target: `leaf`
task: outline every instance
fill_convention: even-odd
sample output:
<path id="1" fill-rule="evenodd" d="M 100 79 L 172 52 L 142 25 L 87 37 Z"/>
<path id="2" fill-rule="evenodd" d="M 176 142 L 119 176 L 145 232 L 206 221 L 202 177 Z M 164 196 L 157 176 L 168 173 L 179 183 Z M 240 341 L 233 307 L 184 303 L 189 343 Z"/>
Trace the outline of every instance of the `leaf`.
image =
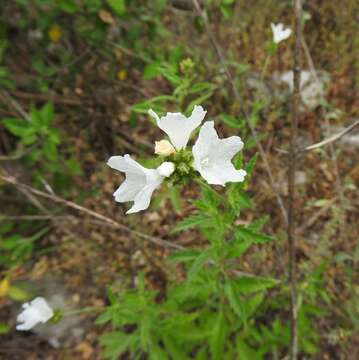
<path id="1" fill-rule="evenodd" d="M 214 253 L 215 249 L 211 247 L 201 253 L 194 261 L 188 272 L 188 279 L 190 280 L 194 278 L 197 274 L 203 265 L 209 260 L 213 258 Z"/>
<path id="2" fill-rule="evenodd" d="M 32 135 L 34 132 L 34 130 L 29 122 L 24 121 L 26 120 L 18 119 L 13 119 L 7 118 L 9 119 L 3 119 L 2 122 L 6 129 L 10 131 L 13 135 L 20 137 L 24 137 Z"/>
<path id="3" fill-rule="evenodd" d="M 263 244 L 273 240 L 273 238 L 262 234 L 241 226 L 239 226 L 235 228 L 235 235 L 246 240 L 248 239 L 254 243 L 259 244 Z"/>
<path id="4" fill-rule="evenodd" d="M 238 294 L 236 294 L 236 291 L 232 285 L 231 281 L 229 280 L 225 283 L 224 290 L 225 294 L 228 300 L 230 305 L 233 310 L 242 321 L 244 321 L 246 317 L 244 313 L 243 307 L 241 305 Z"/>
<path id="5" fill-rule="evenodd" d="M 40 111 L 42 122 L 43 125 L 49 125 L 53 122 L 54 116 L 54 108 L 52 103 L 51 102 L 47 102 Z"/>
<path id="6" fill-rule="evenodd" d="M 197 250 L 182 250 L 174 253 L 169 256 L 169 259 L 173 261 L 181 262 L 194 261 L 201 253 L 201 251 Z"/>
<path id="7" fill-rule="evenodd" d="M 279 281 L 275 279 L 270 278 L 256 277 L 243 277 L 245 276 L 237 278 L 232 282 L 232 286 L 234 286 L 236 290 L 243 294 L 248 294 L 256 292 L 265 290 L 274 286 L 278 285 Z"/>
<path id="8" fill-rule="evenodd" d="M 211 227 L 212 225 L 212 221 L 208 216 L 201 214 L 196 214 L 198 215 L 193 215 L 184 219 L 178 223 L 172 231 L 174 233 L 198 227 Z"/>
<path id="9" fill-rule="evenodd" d="M 227 332 L 223 311 L 220 311 L 219 313 L 210 338 L 210 343 L 211 359 L 221 359 L 221 355 L 223 350 L 224 345 L 227 334 L 225 333 Z"/>
<path id="10" fill-rule="evenodd" d="M 225 114 L 221 114 L 219 117 L 222 122 L 228 126 L 232 128 L 238 129 L 242 129 L 246 124 L 244 119 L 240 118 L 238 119 L 232 116 Z"/>
<path id="11" fill-rule="evenodd" d="M 229 204 L 230 204 L 232 208 L 235 212 L 238 217 L 239 214 L 241 209 L 252 208 L 253 206 L 252 202 L 249 196 L 240 188 L 239 184 L 231 184 L 228 188 L 227 192 Z"/>
<path id="12" fill-rule="evenodd" d="M 250 240 L 240 240 L 235 238 L 232 242 L 228 243 L 227 247 L 226 248 L 227 257 L 231 259 L 239 257 L 244 254 L 247 249 L 253 244 Z"/>
<path id="13" fill-rule="evenodd" d="M 120 16 L 124 14 L 126 11 L 126 7 L 125 0 L 107 0 L 107 4 L 114 10 L 116 14 Z"/>
<path id="14" fill-rule="evenodd" d="M 245 167 L 245 171 L 250 175 L 251 175 L 257 161 L 258 155 L 258 153 L 255 154 L 255 155 L 251 157 L 251 158 L 248 162 Z"/>
<path id="15" fill-rule="evenodd" d="M 238 337 L 237 336 L 236 345 L 236 349 L 238 356 L 239 359 L 248 360 L 254 359 L 259 360 L 263 359 L 262 358 L 262 356 L 244 342 L 244 340 Z"/>
<path id="16" fill-rule="evenodd" d="M 178 187 L 175 187 L 173 186 L 169 188 L 171 202 L 173 207 L 178 214 L 180 212 L 182 207 L 181 200 L 181 195 L 179 190 Z"/>
<path id="17" fill-rule="evenodd" d="M 67 13 L 72 14 L 76 12 L 79 9 L 77 4 L 72 0 L 59 0 L 58 3 L 59 8 L 63 11 Z"/>
<path id="18" fill-rule="evenodd" d="M 246 314 L 247 318 L 250 318 L 255 312 L 259 306 L 263 301 L 264 297 L 263 293 L 257 293 L 257 294 L 243 302 L 242 307 L 243 305 L 244 313 Z"/>
<path id="19" fill-rule="evenodd" d="M 160 74 L 159 68 L 160 64 L 161 63 L 155 62 L 154 62 L 145 66 L 144 71 L 143 69 L 143 74 L 142 76 L 144 80 L 148 80 L 153 78 Z"/>
<path id="20" fill-rule="evenodd" d="M 113 332 L 107 333 L 99 337 L 100 344 L 105 347 L 104 356 L 111 359 L 116 360 L 122 354 L 130 348 L 132 344 L 136 341 L 137 335 L 133 334 L 128 335 L 119 331 L 117 332 Z"/>

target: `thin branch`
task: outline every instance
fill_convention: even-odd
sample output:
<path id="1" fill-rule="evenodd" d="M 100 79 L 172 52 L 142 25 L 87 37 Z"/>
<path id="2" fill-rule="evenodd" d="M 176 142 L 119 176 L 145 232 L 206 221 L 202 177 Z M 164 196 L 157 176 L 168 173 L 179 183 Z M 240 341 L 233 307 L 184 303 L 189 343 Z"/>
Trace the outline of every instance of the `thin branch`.
<path id="1" fill-rule="evenodd" d="M 206 31 L 215 50 L 220 63 L 231 85 L 233 93 L 237 101 L 243 104 L 243 100 L 237 88 L 232 75 L 227 65 L 226 66 L 227 62 L 225 56 L 212 31 L 206 14 L 199 4 L 198 0 L 192 0 L 195 7 L 198 13 L 203 20 Z M 254 139 L 259 152 L 263 162 L 270 181 L 270 185 L 276 197 L 277 202 L 282 214 L 283 219 L 286 224 L 288 224 L 288 216 L 281 196 L 277 188 L 266 154 L 260 141 L 256 130 L 252 123 L 251 124 L 250 118 L 245 110 L 242 105 L 241 110 L 243 115 Z"/>
<path id="2" fill-rule="evenodd" d="M 28 114 L 27 113 L 16 100 L 11 97 L 7 91 L 3 90 L 2 92 L 1 90 L 1 95 L 7 100 L 6 103 L 10 103 L 14 109 L 15 110 L 26 120 L 29 122 L 31 122 L 31 120 Z"/>
<path id="3" fill-rule="evenodd" d="M 359 124 L 359 120 L 357 120 L 351 125 L 342 131 L 320 142 L 311 145 L 304 148 L 305 149 L 300 150 L 301 152 L 305 152 L 309 151 L 325 146 L 338 140 L 356 128 Z"/>
<path id="4" fill-rule="evenodd" d="M 290 308 L 291 331 L 290 352 L 290 360 L 296 360 L 298 355 L 298 339 L 297 316 L 297 297 L 296 274 L 296 252 L 295 229 L 295 175 L 297 164 L 297 151 L 296 147 L 297 133 L 299 115 L 300 93 L 301 57 L 302 35 L 301 26 L 301 0 L 295 0 L 294 4 L 295 24 L 294 68 L 293 70 L 294 78 L 294 85 L 292 109 L 292 116 L 290 136 L 290 145 L 288 169 L 288 222 L 287 233 L 288 241 L 289 261 L 288 265 L 290 294 L 291 299 Z"/>
<path id="5" fill-rule="evenodd" d="M 88 215 L 104 222 L 115 228 L 134 234 L 134 235 L 149 241 L 158 245 L 170 248 L 182 249 L 182 247 L 178 245 L 162 239 L 142 233 L 136 230 L 134 230 L 110 218 L 75 203 L 62 198 L 56 195 L 46 193 L 42 191 L 33 188 L 27 185 L 20 183 L 13 177 L 0 175 L 0 179 L 19 188 L 19 189 L 40 197 L 48 199 L 54 202 L 59 203 Z"/>

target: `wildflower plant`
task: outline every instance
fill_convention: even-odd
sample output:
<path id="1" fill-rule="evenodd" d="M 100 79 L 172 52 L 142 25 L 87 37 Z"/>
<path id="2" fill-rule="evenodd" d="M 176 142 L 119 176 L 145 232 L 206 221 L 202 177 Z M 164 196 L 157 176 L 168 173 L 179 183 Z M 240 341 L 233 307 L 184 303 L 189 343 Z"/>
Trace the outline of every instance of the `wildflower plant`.
<path id="1" fill-rule="evenodd" d="M 195 207 L 195 213 L 179 222 L 172 232 L 181 232 L 193 229 L 199 230 L 208 243 L 205 249 L 184 249 L 171 254 L 168 260 L 168 284 L 165 297 L 159 300 L 157 292 L 147 289 L 144 273 L 139 275 L 136 289 L 113 288 L 109 292 L 110 304 L 97 319 L 97 324 L 111 323 L 113 331 L 103 335 L 101 339 L 106 358 L 117 359 L 121 354 L 128 353 L 134 358 L 140 358 L 145 355 L 150 359 L 186 359 L 190 357 L 220 359 L 224 353 L 227 358 L 235 358 L 244 351 L 251 352 L 259 359 L 260 353 L 251 348 L 252 338 L 244 333 L 249 321 L 260 308 L 266 291 L 278 284 L 275 279 L 256 276 L 238 271 L 238 259 L 253 246 L 262 246 L 273 239 L 259 232 L 266 219 L 261 219 L 245 225 L 236 222 L 242 211 L 253 206 L 244 189 L 256 162 L 255 156 L 243 167 L 242 156 L 236 156 L 245 146 L 239 135 L 220 139 L 214 127 L 214 121 L 204 121 L 206 111 L 200 106 L 195 106 L 189 118 L 180 113 L 168 113 L 160 118 L 152 109 L 150 114 L 168 137 L 155 143 L 155 152 L 158 156 L 159 166 L 154 169 L 145 169 L 128 155 L 111 157 L 108 163 L 111 167 L 126 173 L 126 179 L 114 193 L 115 200 L 120 202 L 134 201 L 134 206 L 126 213 L 131 213 L 146 209 L 149 205 L 153 191 L 165 180 L 175 186 L 194 180 L 200 184 L 200 194 L 198 199 L 192 201 Z M 179 265 L 186 271 L 186 278 L 179 283 L 174 274 Z M 192 132 L 201 125 L 199 134 L 192 148 L 188 146 Z M 211 185 L 224 186 L 224 192 L 218 192 Z"/>

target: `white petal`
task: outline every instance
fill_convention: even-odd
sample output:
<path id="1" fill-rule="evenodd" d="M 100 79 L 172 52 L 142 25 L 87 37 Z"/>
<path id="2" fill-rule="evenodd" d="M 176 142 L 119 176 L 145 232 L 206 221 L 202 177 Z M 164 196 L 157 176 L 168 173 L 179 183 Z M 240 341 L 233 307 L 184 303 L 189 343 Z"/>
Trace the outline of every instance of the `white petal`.
<path id="1" fill-rule="evenodd" d="M 127 172 L 126 175 L 126 179 L 114 193 L 115 201 L 120 203 L 129 201 L 133 201 L 138 192 L 146 185 L 146 178 L 145 174 L 135 174 Z"/>
<path id="2" fill-rule="evenodd" d="M 131 156 L 127 154 L 123 156 L 114 156 L 110 157 L 107 163 L 107 165 L 116 170 L 123 172 L 129 172 L 138 174 L 142 174 L 143 172 L 144 167 L 143 167 L 137 162 L 130 157 Z"/>
<path id="3" fill-rule="evenodd" d="M 290 36 L 292 32 L 290 28 L 285 29 L 283 24 L 281 23 L 280 23 L 276 25 L 273 23 L 271 23 L 271 26 L 273 34 L 273 40 L 275 43 L 279 43 L 284 40 L 290 37 Z"/>
<path id="4" fill-rule="evenodd" d="M 136 212 L 148 208 L 153 191 L 160 185 L 164 178 L 154 169 L 148 169 L 142 166 L 134 160 L 127 154 L 124 156 L 114 156 L 109 159 L 107 164 L 114 169 L 125 172 L 126 179 L 114 193 L 115 201 L 120 202 L 134 201 L 134 205 L 127 213 L 127 214 Z"/>
<path id="5" fill-rule="evenodd" d="M 206 112 L 202 107 L 196 105 L 193 110 L 191 116 L 188 118 L 180 113 L 171 113 L 169 112 L 164 116 L 160 118 L 158 116 L 151 108 L 148 113 L 157 120 L 157 125 L 169 136 L 171 142 L 177 150 L 184 148 L 187 144 L 189 140 L 191 133 L 194 129 L 200 125 L 205 116 Z"/>
<path id="6" fill-rule="evenodd" d="M 231 162 L 231 160 L 237 152 L 243 148 L 243 143 L 240 137 L 234 136 L 224 139 L 219 139 L 215 129 L 213 120 L 205 123 L 200 130 L 199 136 L 194 146 L 192 151 L 194 158 L 194 167 L 209 184 L 224 186 L 226 182 L 243 182 L 246 174 L 245 170 L 236 170 Z"/>
<path id="7" fill-rule="evenodd" d="M 44 323 L 48 321 L 55 314 L 44 298 L 39 297 L 28 303 L 23 304 L 23 311 L 19 314 L 16 321 L 23 324 L 17 324 L 16 329 L 19 330 L 29 330 L 33 327 L 39 323 Z"/>
<path id="8" fill-rule="evenodd" d="M 134 199 L 134 204 L 125 214 L 129 214 L 137 212 L 144 210 L 148 208 L 150 204 L 152 194 L 156 188 L 158 188 L 163 181 L 164 177 L 159 174 L 156 170 L 150 169 L 146 169 L 146 184 L 136 195 Z"/>

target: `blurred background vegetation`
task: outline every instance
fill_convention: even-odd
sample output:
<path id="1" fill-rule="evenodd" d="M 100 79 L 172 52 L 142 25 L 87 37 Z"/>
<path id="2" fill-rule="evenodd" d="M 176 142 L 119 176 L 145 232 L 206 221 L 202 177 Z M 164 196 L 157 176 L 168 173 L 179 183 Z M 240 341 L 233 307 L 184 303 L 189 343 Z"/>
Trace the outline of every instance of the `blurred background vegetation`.
<path id="1" fill-rule="evenodd" d="M 241 103 L 235 100 L 222 64 L 218 60 L 202 19 L 190 0 L 0 0 L 0 272 L 0 359 L 102 359 L 101 346 L 97 338 L 109 328 L 93 325 L 96 315 L 73 317 L 55 334 L 48 330 L 32 334 L 15 333 L 14 324 L 19 304 L 38 293 L 57 297 L 59 306 L 81 307 L 106 305 L 108 284 L 132 287 L 141 271 L 147 287 L 165 295 L 167 278 L 165 268 L 169 250 L 144 239 L 139 233 L 159 237 L 189 248 L 203 246 L 201 234 L 190 229 L 180 233 L 171 233 L 177 222 L 193 212 L 198 188 L 189 185 L 182 189 L 164 188 L 159 191 L 149 210 L 134 216 L 124 216 L 125 207 L 112 201 L 112 193 L 122 178 L 106 167 L 108 156 L 131 153 L 150 167 L 154 141 L 163 137 L 146 114 L 148 110 L 189 112 L 195 104 L 202 104 L 222 135 L 240 135 L 245 142 L 244 163 L 256 155 L 255 141 L 242 114 L 246 112 L 257 129 L 281 195 L 286 198 L 286 153 L 290 123 L 290 87 L 282 77 L 293 67 L 293 37 L 280 45 L 263 71 L 272 37 L 270 22 L 282 22 L 293 28 L 292 0 L 209 0 L 199 2 L 206 10 L 211 28 L 225 55 L 225 62 L 243 99 Z M 303 294 L 298 333 L 305 335 L 300 347 L 304 359 L 358 359 L 359 301 L 358 275 L 359 147 L 358 132 L 353 132 L 332 146 L 309 153 L 300 159 L 296 179 L 298 198 L 296 202 L 299 273 L 299 286 Z M 303 68 L 307 73 L 315 67 L 319 80 L 308 76 L 302 90 L 302 104 L 299 128 L 299 146 L 306 146 L 339 131 L 358 119 L 358 46 L 358 1 L 308 0 L 303 2 L 304 51 Z M 285 281 L 287 260 L 284 227 L 262 160 L 260 156 L 245 192 L 239 200 L 244 208 L 239 221 L 244 224 L 259 218 L 265 231 L 276 239 L 273 243 L 250 250 L 238 266 L 240 270 Z M 287 302 L 277 295 L 281 290 L 269 289 L 264 303 L 245 330 L 245 336 L 264 358 L 281 359 L 289 338 Z M 62 202 L 58 198 L 73 202 L 124 224 L 124 229 L 115 228 Z M 259 359 L 243 344 L 241 359 Z M 183 275 L 183 269 L 178 268 L 178 282 Z M 34 193 L 32 189 L 45 193 L 48 197 Z M 5 179 L 16 179 L 15 185 Z"/>

